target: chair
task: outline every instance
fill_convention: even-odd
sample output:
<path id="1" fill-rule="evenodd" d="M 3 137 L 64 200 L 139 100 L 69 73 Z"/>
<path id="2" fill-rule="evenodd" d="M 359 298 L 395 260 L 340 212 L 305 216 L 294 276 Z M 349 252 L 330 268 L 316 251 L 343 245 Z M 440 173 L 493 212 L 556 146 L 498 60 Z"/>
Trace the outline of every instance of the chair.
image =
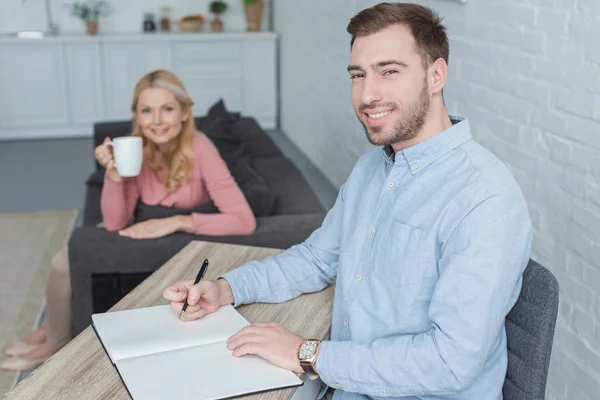
<path id="1" fill-rule="evenodd" d="M 545 396 L 545 391 L 558 308 L 559 294 L 559 285 L 553 274 L 537 262 L 530 260 L 524 272 L 521 292 L 516 303 L 508 315 L 505 323 L 508 348 L 508 365 L 507 372 L 503 387 L 503 399 L 508 400 L 543 400 Z"/>

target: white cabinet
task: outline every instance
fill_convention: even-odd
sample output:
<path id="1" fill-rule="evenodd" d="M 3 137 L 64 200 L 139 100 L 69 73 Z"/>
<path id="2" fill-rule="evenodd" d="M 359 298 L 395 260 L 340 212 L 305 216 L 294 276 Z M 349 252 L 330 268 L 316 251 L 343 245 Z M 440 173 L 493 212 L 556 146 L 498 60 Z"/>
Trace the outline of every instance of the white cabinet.
<path id="1" fill-rule="evenodd" d="M 184 83 L 195 103 L 194 107 L 195 113 L 201 114 L 219 98 L 223 98 L 228 109 L 240 112 L 245 115 L 254 117 L 264 129 L 275 129 L 277 124 L 276 112 L 277 106 L 276 41 L 269 37 L 250 40 L 251 36 L 238 40 L 232 40 L 219 43 L 204 43 L 174 42 L 172 48 L 172 68 Z"/>
<path id="2" fill-rule="evenodd" d="M 105 116 L 103 100 L 103 89 L 101 73 L 102 69 L 101 61 L 100 48 L 99 43 L 65 43 L 65 57 L 66 61 L 65 68 L 67 76 L 67 91 L 69 106 L 70 123 L 75 124 L 84 124 L 91 125 L 93 122 L 102 120 Z"/>
<path id="3" fill-rule="evenodd" d="M 228 109 L 255 118 L 264 129 L 275 129 L 277 120 L 276 55 L 276 34 L 268 32 L 244 33 L 225 33 L 122 35 L 63 37 L 34 40 L 0 38 L 0 139 L 79 136 L 91 136 L 94 122 L 131 119 L 131 105 L 135 84 L 144 74 L 157 69 L 170 69 L 182 80 L 194 102 L 194 116 L 204 116 L 211 105 L 223 98 Z"/>
<path id="4" fill-rule="evenodd" d="M 223 98 L 227 107 L 231 110 L 242 111 L 242 64 L 241 60 L 243 43 L 235 42 L 227 42 L 225 43 L 173 43 L 173 72 L 182 80 L 195 104 L 193 108 L 197 114 L 211 106 L 218 98 Z"/>
<path id="5" fill-rule="evenodd" d="M 277 105 L 276 96 L 277 91 L 276 82 L 277 71 L 275 62 L 271 63 L 265 63 L 261 56 L 266 55 L 275 59 L 276 47 L 274 41 L 255 41 L 246 44 L 243 49 L 243 56 L 241 64 L 244 66 L 245 74 L 242 87 L 243 99 L 242 109 L 245 114 L 253 116 L 265 126 L 271 126 L 275 127 L 277 125 L 276 112 Z"/>
<path id="6" fill-rule="evenodd" d="M 106 91 L 105 95 L 106 117 L 110 120 L 119 120 L 131 118 L 131 106 L 135 85 L 140 78 L 147 73 L 157 69 L 170 69 L 170 53 L 168 43 L 149 43 L 132 41 L 130 42 L 105 42 L 104 47 L 104 80 Z"/>
<path id="7" fill-rule="evenodd" d="M 0 129 L 12 129 L 21 127 L 25 130 L 38 128 L 51 124 L 68 124 L 69 117 L 65 83 L 64 56 L 61 44 L 31 43 L 16 44 L 10 43 L 0 43 Z"/>

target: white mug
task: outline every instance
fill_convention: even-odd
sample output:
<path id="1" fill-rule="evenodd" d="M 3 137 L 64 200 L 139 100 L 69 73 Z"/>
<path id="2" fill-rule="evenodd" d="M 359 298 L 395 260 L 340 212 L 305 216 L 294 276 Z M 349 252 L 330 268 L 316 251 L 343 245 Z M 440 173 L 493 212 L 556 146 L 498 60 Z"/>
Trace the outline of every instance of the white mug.
<path id="1" fill-rule="evenodd" d="M 114 138 L 111 142 L 107 142 L 106 145 L 112 146 L 114 150 L 113 155 L 117 171 L 121 177 L 134 177 L 140 174 L 143 158 L 143 144 L 142 137 L 132 136 Z"/>

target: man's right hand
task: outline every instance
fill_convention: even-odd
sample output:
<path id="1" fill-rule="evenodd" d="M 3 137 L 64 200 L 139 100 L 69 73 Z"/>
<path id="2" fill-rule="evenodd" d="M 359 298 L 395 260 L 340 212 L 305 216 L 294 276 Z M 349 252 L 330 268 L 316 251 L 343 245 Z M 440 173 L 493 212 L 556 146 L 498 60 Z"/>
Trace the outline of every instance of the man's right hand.
<path id="1" fill-rule="evenodd" d="M 198 319 L 206 315 L 217 311 L 222 305 L 233 304 L 233 294 L 231 288 L 225 279 L 220 279 L 216 281 L 202 280 L 194 286 L 192 280 L 175 282 L 163 292 L 163 297 L 171 302 L 169 306 L 179 315 L 187 297 L 188 303 L 186 310 L 181 317 L 181 321 L 190 321 Z"/>

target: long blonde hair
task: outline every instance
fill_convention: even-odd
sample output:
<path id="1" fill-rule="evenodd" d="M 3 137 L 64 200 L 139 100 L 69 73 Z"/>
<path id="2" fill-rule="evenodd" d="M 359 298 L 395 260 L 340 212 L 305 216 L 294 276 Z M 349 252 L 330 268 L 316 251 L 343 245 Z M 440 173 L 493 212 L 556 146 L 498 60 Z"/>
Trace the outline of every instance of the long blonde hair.
<path id="1" fill-rule="evenodd" d="M 145 138 L 134 117 L 132 135 L 142 137 L 145 155 L 148 155 L 148 162 L 152 169 L 157 173 L 166 169 L 165 187 L 167 191 L 172 192 L 178 189 L 189 177 L 193 168 L 194 158 L 192 147 L 192 141 L 195 130 L 193 114 L 190 109 L 194 103 L 188 94 L 182 82 L 171 72 L 167 70 L 156 70 L 143 76 L 136 85 L 131 110 L 136 113 L 140 94 L 144 89 L 158 87 L 167 89 L 171 91 L 182 108 L 182 112 L 189 112 L 189 116 L 182 124 L 182 130 L 176 139 L 177 143 L 171 152 L 161 152 L 161 159 L 157 159 L 158 147 L 155 143 Z"/>

